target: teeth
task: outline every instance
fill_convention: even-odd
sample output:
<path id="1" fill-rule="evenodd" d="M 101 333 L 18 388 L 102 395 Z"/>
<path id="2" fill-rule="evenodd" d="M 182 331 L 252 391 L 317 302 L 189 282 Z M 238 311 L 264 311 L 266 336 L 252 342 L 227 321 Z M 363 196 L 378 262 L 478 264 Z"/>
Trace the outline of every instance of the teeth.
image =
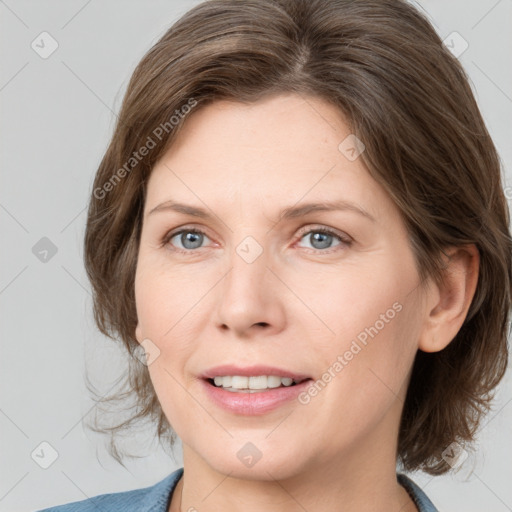
<path id="1" fill-rule="evenodd" d="M 249 377 L 245 376 L 216 376 L 214 379 L 215 386 L 224 388 L 230 390 L 261 390 L 283 386 L 287 387 L 292 385 L 293 379 L 288 377 L 268 376 L 262 375 L 264 376 L 253 376 Z"/>
<path id="2" fill-rule="evenodd" d="M 222 386 L 226 387 L 230 387 L 232 378 L 229 376 L 224 377 L 220 376 L 218 376 L 214 378 L 214 382 L 216 386 L 220 387 Z"/>

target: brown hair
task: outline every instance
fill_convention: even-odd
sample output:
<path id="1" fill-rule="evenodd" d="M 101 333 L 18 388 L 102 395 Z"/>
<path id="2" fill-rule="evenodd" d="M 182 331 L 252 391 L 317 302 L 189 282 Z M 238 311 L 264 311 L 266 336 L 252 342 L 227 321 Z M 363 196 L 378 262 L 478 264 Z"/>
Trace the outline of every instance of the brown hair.
<path id="1" fill-rule="evenodd" d="M 451 246 L 476 244 L 480 255 L 478 286 L 463 326 L 448 347 L 438 353 L 417 352 L 401 420 L 397 457 L 406 470 L 422 469 L 436 475 L 451 469 L 440 455 L 453 441 L 472 442 L 482 416 L 489 410 L 494 390 L 506 370 L 508 353 L 507 336 L 512 287 L 510 217 L 502 186 L 500 161 L 459 61 L 448 51 L 427 19 L 403 0 L 210 0 L 198 5 L 183 15 L 143 57 L 128 85 L 113 137 L 97 171 L 90 202 L 85 237 L 85 265 L 93 290 L 95 320 L 101 332 L 114 339 L 120 337 L 130 356 L 139 346 L 135 338 L 136 317 L 134 282 L 145 197 L 145 187 L 155 162 L 167 151 L 190 111 L 221 98 L 251 103 L 268 95 L 288 92 L 319 97 L 335 105 L 348 121 L 351 131 L 367 146 L 361 157 L 371 174 L 393 198 L 405 222 L 422 281 L 431 275 L 439 283 L 443 276 L 442 251 Z M 121 462 L 113 435 L 147 418 L 157 425 L 158 440 L 169 434 L 171 446 L 176 437 L 159 404 L 146 367 L 134 357 L 129 357 L 129 370 L 124 379 L 125 391 L 97 401 L 110 403 L 129 398 L 135 399 L 138 410 L 127 420 L 110 427 L 92 429 L 112 432 L 110 453 Z"/>

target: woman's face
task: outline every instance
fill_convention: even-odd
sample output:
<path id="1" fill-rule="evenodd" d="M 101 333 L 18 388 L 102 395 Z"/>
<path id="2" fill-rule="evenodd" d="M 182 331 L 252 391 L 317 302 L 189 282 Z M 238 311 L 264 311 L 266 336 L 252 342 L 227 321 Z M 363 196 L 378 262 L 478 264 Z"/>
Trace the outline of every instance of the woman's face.
<path id="1" fill-rule="evenodd" d="M 136 277 L 137 337 L 150 354 L 149 372 L 164 413 L 184 444 L 184 449 L 216 471 L 244 478 L 287 478 L 304 470 L 336 463 L 395 457 L 396 440 L 403 401 L 425 314 L 422 290 L 403 220 L 391 199 L 367 171 L 358 155 L 360 150 L 338 110 L 318 98 L 278 95 L 250 105 L 221 100 L 191 113 L 169 152 L 155 166 L 148 184 Z M 241 375 L 245 372 L 255 375 L 292 376 L 312 379 L 295 386 L 249 392 L 218 389 L 202 377 Z M 230 381 L 243 387 L 289 384 L 273 378 Z M 334 208 L 303 208 L 311 204 L 334 205 Z M 191 208 L 171 208 L 169 201 Z M 228 364 L 239 369 L 213 369 Z M 194 216 L 192 208 L 204 213 Z"/>

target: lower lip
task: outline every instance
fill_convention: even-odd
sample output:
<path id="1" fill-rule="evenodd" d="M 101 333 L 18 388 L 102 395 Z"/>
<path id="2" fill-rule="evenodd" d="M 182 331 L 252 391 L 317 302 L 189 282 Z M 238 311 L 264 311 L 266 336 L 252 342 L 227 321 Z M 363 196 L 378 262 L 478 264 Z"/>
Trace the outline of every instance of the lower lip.
<path id="1" fill-rule="evenodd" d="M 248 416 L 262 415 L 274 410 L 280 406 L 295 399 L 313 382 L 309 379 L 293 386 L 275 388 L 252 393 L 228 391 L 210 384 L 207 380 L 201 380 L 206 393 L 213 402 L 222 408 L 230 412 Z"/>

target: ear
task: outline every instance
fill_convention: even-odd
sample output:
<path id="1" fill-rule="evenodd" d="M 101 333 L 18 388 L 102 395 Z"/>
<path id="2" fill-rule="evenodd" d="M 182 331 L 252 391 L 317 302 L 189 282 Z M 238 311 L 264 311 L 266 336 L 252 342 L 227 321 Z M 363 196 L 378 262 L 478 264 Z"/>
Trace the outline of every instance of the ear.
<path id="1" fill-rule="evenodd" d="M 445 254 L 446 265 L 443 277 L 443 282 L 439 286 L 431 282 L 427 292 L 427 296 L 424 321 L 419 340 L 418 348 L 425 352 L 436 352 L 442 350 L 453 340 L 463 324 L 475 292 L 478 280 L 480 259 L 478 250 L 475 245 L 470 245 L 450 248 Z"/>

